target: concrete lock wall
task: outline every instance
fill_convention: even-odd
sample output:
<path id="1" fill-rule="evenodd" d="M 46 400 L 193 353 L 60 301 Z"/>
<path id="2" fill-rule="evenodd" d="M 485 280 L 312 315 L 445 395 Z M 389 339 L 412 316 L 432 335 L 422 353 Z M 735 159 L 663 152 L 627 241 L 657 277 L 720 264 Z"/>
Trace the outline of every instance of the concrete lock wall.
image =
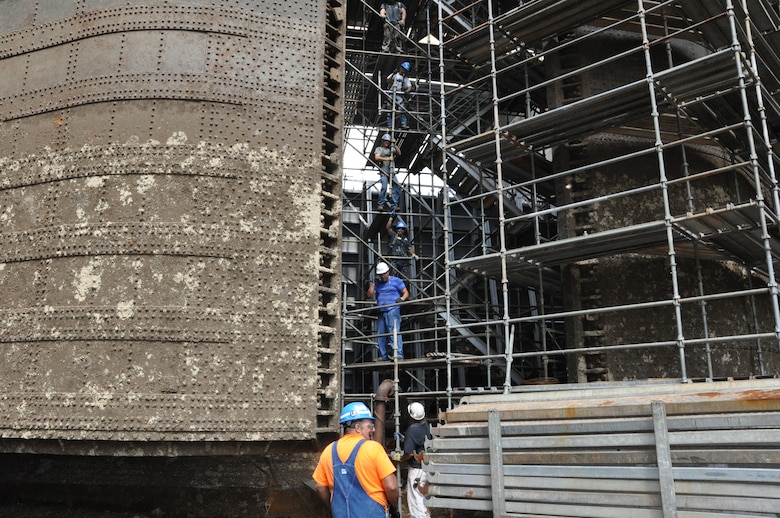
<path id="1" fill-rule="evenodd" d="M 318 371 L 320 313 L 337 305 L 321 300 L 322 227 L 323 101 L 327 3 L 322 0 L 289 0 L 284 2 L 79 0 L 51 2 L 7 0 L 0 2 L 0 344 L 0 435 L 4 439 L 31 439 L 139 441 L 267 441 L 311 439 L 329 424 L 317 418 L 324 383 Z"/>

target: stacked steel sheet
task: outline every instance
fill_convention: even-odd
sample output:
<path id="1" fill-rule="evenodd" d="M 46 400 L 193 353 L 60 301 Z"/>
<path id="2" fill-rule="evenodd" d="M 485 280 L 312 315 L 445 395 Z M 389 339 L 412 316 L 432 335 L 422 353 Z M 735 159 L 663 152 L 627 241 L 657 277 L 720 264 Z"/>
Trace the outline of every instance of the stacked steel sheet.
<path id="1" fill-rule="evenodd" d="M 776 516 L 780 501 L 780 382 L 775 379 L 690 384 L 662 383 L 565 389 L 544 387 L 528 393 L 466 397 L 461 405 L 446 413 L 446 424 L 435 429 L 426 464 L 430 483 L 427 505 L 431 507 L 493 512 L 493 516 L 633 517 Z"/>

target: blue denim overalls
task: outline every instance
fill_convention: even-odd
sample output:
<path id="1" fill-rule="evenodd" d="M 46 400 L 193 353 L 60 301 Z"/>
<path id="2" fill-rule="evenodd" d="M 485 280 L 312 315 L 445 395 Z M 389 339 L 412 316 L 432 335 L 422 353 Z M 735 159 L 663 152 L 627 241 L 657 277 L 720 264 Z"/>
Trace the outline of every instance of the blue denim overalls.
<path id="1" fill-rule="evenodd" d="M 332 452 L 334 480 L 334 486 L 331 507 L 333 518 L 387 518 L 385 507 L 373 500 L 363 488 L 358 480 L 355 468 L 356 455 L 366 439 L 361 439 L 354 448 L 346 462 L 341 463 L 337 451 L 337 442 L 334 442 Z"/>

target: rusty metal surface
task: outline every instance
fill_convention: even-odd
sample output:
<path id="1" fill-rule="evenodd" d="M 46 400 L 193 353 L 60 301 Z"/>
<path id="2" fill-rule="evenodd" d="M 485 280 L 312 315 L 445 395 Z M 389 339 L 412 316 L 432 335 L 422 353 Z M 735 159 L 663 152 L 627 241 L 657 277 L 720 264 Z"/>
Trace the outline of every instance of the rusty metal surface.
<path id="1" fill-rule="evenodd" d="M 276 440 L 312 438 L 318 425 L 318 398 L 323 382 L 318 371 L 321 303 L 320 285 L 323 127 L 323 56 L 326 43 L 326 3 L 321 0 L 279 2 L 153 1 L 102 0 L 49 2 L 0 0 L 0 231 L 0 437 L 8 439 L 151 440 Z"/>

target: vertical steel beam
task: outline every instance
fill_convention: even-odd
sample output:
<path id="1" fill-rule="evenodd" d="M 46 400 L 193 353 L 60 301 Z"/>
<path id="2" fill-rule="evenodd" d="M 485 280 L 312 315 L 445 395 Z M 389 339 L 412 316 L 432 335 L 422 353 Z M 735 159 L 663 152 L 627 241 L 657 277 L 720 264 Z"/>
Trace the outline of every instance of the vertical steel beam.
<path id="1" fill-rule="evenodd" d="M 767 167 L 771 183 L 771 195 L 775 212 L 780 206 L 780 189 L 776 175 L 774 163 L 774 153 L 768 128 L 761 84 L 752 34 L 752 26 L 747 2 L 742 0 L 741 4 L 746 16 L 744 27 L 747 37 L 748 50 L 745 65 L 750 67 L 752 75 L 756 78 L 755 85 L 755 92 L 758 112 L 760 118 L 758 122 L 763 140 L 768 150 Z M 780 347 L 780 292 L 775 274 L 770 235 L 768 231 L 766 214 L 763 209 L 760 214 L 760 221 L 762 232 L 762 241 L 765 253 L 768 282 L 775 325 L 776 341 Z M 762 208 L 766 205 L 760 182 L 757 152 L 754 147 L 753 133 L 749 130 L 747 134 L 751 145 L 751 158 L 756 186 L 756 200 Z M 732 2 L 727 2 L 727 8 L 729 15 L 729 21 L 732 32 L 732 41 L 738 58 L 742 56 L 741 47 L 736 32 L 736 23 Z M 749 121 L 750 113 L 747 107 L 747 97 L 744 85 L 744 73 L 740 67 L 738 71 L 740 75 L 741 94 L 745 111 L 745 118 Z"/>
<path id="2" fill-rule="evenodd" d="M 661 132 L 660 116 L 655 91 L 655 83 L 646 16 L 644 0 L 638 0 L 638 17 L 641 29 L 643 51 L 645 59 L 649 98 L 652 110 L 651 114 L 654 132 L 656 154 L 658 162 L 659 182 L 663 199 L 664 217 L 666 228 L 669 263 L 673 293 L 672 300 L 674 307 L 680 368 L 680 377 L 684 383 L 688 381 L 685 353 L 685 341 L 681 308 L 677 261 L 677 255 L 675 250 L 673 229 L 671 223 L 672 219 L 669 189 Z"/>
<path id="3" fill-rule="evenodd" d="M 501 430 L 500 411 L 494 409 L 488 410 L 488 426 L 491 475 L 491 490 L 492 496 L 493 518 L 500 518 L 504 515 L 505 511 L 504 474 L 502 442 Z"/>
<path id="4" fill-rule="evenodd" d="M 496 59 L 495 18 L 493 12 L 493 2 L 487 2 L 489 23 L 490 45 L 491 79 L 493 102 L 494 137 L 496 156 L 496 177 L 499 223 L 499 250 L 501 261 L 501 275 L 503 319 L 504 337 L 510 337 L 509 285 L 507 269 L 506 212 L 504 208 L 504 195 L 505 185 L 503 175 L 503 162 L 501 148 L 501 121 L 500 117 Z M 510 344 L 505 347 L 506 367 L 506 372 L 504 384 L 504 393 L 510 393 L 512 377 L 512 363 L 513 359 Z"/>
<path id="5" fill-rule="evenodd" d="M 676 495 L 672 470 L 672 465 L 664 402 L 656 400 L 651 404 L 652 408 L 653 422 L 658 470 L 661 494 L 662 508 L 664 518 L 677 518 L 676 505 Z"/>

